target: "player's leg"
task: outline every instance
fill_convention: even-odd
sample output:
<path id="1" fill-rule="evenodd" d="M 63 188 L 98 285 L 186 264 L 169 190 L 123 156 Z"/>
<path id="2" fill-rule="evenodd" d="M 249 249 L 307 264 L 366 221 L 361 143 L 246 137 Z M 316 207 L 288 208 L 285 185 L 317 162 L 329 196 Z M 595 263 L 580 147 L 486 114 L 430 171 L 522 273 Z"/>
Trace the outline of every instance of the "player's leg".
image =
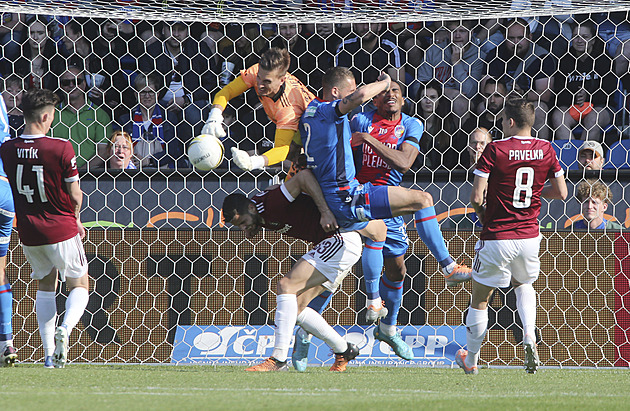
<path id="1" fill-rule="evenodd" d="M 83 315 L 89 299 L 89 294 L 88 265 L 83 246 L 79 235 L 77 234 L 74 238 L 55 244 L 56 248 L 55 252 L 51 258 L 54 262 L 59 271 L 60 280 L 66 282 L 66 286 L 69 292 L 65 306 L 65 314 L 62 323 L 55 331 L 55 350 L 53 354 L 53 362 L 56 368 L 61 368 L 65 367 L 69 346 L 69 336 Z"/>
<path id="2" fill-rule="evenodd" d="M 375 322 L 379 319 L 387 315 L 387 310 L 383 305 L 379 291 L 379 284 L 383 267 L 383 249 L 387 236 L 387 225 L 381 220 L 371 220 L 366 227 L 358 231 L 361 235 L 365 237 L 365 246 L 363 250 L 362 261 L 363 274 L 366 287 L 367 300 L 366 301 L 366 321 L 371 322 Z"/>
<path id="3" fill-rule="evenodd" d="M 7 180 L 4 177 L 0 183 L 0 191 L 2 194 L 0 204 L 1 213 L 0 214 L 0 366 L 13 366 L 17 359 L 17 354 L 13 344 L 12 313 L 13 296 L 11 286 L 6 273 L 6 258 L 8 251 L 14 217 L 14 207 L 11 194 L 11 190 Z"/>
<path id="4" fill-rule="evenodd" d="M 53 369 L 54 365 L 52 360 L 55 347 L 55 331 L 57 320 L 56 291 L 57 283 L 57 269 L 53 267 L 48 274 L 39 279 L 35 305 L 39 331 L 42 342 L 44 353 L 44 367 Z M 33 271 L 32 277 L 35 278 L 35 271 Z M 27 258 L 32 267 L 31 259 Z"/>
<path id="5" fill-rule="evenodd" d="M 421 239 L 427 246 L 442 268 L 446 279 L 447 285 L 451 286 L 470 280 L 471 276 L 469 267 L 457 264 L 451 256 L 447 248 L 438 223 L 432 197 L 429 193 L 418 190 L 414 190 L 396 186 L 388 186 L 388 199 L 391 212 L 393 216 L 399 216 L 409 214 L 414 214 L 416 229 Z"/>
<path id="6" fill-rule="evenodd" d="M 476 374 L 480 350 L 487 331 L 488 317 L 488 302 L 495 288 L 504 287 L 510 284 L 511 274 L 508 267 L 510 261 L 516 253 L 509 241 L 483 241 L 479 240 L 475 247 L 475 259 L 472 272 L 473 282 L 471 302 L 466 319 L 467 341 L 467 350 L 458 350 L 456 357 L 456 362 L 468 374 Z"/>
<path id="7" fill-rule="evenodd" d="M 539 250 L 541 237 L 531 239 L 519 240 L 521 247 L 521 254 L 512 262 L 511 267 L 513 274 L 512 284 L 516 295 L 517 308 L 523 327 L 523 345 L 525 352 L 525 368 L 527 373 L 535 373 L 540 363 L 538 356 L 535 331 L 536 319 L 536 308 L 537 306 L 536 295 L 533 284 L 537 278 L 540 269 Z"/>

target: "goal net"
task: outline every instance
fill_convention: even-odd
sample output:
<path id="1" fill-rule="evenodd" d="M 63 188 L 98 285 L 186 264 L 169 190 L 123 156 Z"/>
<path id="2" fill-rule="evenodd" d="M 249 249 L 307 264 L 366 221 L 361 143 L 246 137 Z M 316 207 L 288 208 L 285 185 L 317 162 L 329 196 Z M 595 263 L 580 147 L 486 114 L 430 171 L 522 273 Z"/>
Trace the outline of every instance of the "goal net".
<path id="1" fill-rule="evenodd" d="M 444 237 L 455 260 L 471 265 L 480 229 L 469 205 L 475 148 L 468 139 L 478 127 L 485 127 L 493 139 L 502 138 L 500 115 L 504 99 L 513 92 L 525 95 L 537 105 L 535 134 L 551 141 L 568 176 L 569 200 L 544 203 L 539 221 L 543 232 L 540 277 L 537 282 L 537 337 L 543 366 L 628 366 L 630 362 L 630 194 L 630 156 L 628 102 L 630 47 L 629 1 L 588 2 L 584 1 L 294 1 L 13 1 L 4 2 L 0 35 L 0 82 L 14 136 L 21 132 L 20 94 L 31 87 L 47 87 L 59 93 L 63 102 L 51 135 L 72 139 L 77 154 L 85 196 L 81 219 L 89 230 L 84 244 L 88 255 L 91 293 L 87 310 L 70 341 L 71 362 L 206 363 L 251 363 L 272 353 L 276 282 L 311 246 L 268 230 L 252 239 L 221 221 L 220 209 L 225 195 L 238 191 L 250 196 L 284 179 L 289 165 L 279 164 L 254 172 L 242 172 L 227 157 L 219 168 L 206 173 L 191 168 L 185 153 L 187 142 L 200 133 L 213 96 L 272 46 L 289 48 L 292 59 L 290 71 L 317 95 L 324 70 L 334 65 L 348 65 L 359 83 L 371 82 L 384 70 L 404 84 L 405 112 L 421 119 L 425 127 L 416 161 L 401 185 L 424 190 L 432 194 Z M 450 366 L 456 349 L 465 343 L 464 321 L 472 287 L 447 288 L 437 263 L 409 223 L 404 294 L 398 323 L 417 360 L 404 362 L 372 337 L 372 326 L 365 321 L 365 286 L 359 263 L 347 277 L 323 315 L 331 325 L 361 347 L 358 364 Z M 36 288 L 14 232 L 6 267 L 15 298 L 13 326 L 20 362 L 42 362 L 43 354 L 34 307 Z M 522 365 L 522 331 L 513 289 L 498 289 L 491 300 L 488 338 L 482 349 L 480 362 L 491 366 Z M 228 133 L 223 142 L 227 154 L 233 146 L 259 155 L 273 146 L 274 128 L 252 90 L 230 101 L 224 115 Z M 604 183 L 608 229 L 587 229 L 577 188 L 585 179 Z M 313 365 L 333 362 L 328 347 L 316 339 L 310 355 Z M 109 140 L 114 130 L 126 130 L 132 139 L 130 159 L 117 151 L 122 142 Z M 59 315 L 63 315 L 66 290 L 60 287 L 57 299 Z M 116 158 L 125 166 L 128 159 L 135 169 L 118 170 Z M 582 151 L 584 141 L 598 142 Z M 461 58 L 452 58 L 457 46 Z"/>

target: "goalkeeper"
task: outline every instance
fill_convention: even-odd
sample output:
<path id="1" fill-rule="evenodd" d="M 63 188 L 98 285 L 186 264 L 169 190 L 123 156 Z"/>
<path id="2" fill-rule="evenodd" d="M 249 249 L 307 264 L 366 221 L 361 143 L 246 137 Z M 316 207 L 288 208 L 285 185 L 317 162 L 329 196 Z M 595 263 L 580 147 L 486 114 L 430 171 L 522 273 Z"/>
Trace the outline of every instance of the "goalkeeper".
<path id="1" fill-rule="evenodd" d="M 219 138 L 225 137 L 226 133 L 222 126 L 223 118 L 222 112 L 226 108 L 228 101 L 242 94 L 250 88 L 254 87 L 267 115 L 276 125 L 274 147 L 263 154 L 251 156 L 244 151 L 232 147 L 232 159 L 239 168 L 248 171 L 279 163 L 287 158 L 291 143 L 294 139 L 301 145 L 298 129 L 299 120 L 306 107 L 315 97 L 297 78 L 287 72 L 290 62 L 290 57 L 287 49 L 271 48 L 262 54 L 259 63 L 241 71 L 240 75 L 217 93 L 214 98 L 210 114 L 202 130 L 202 134 L 209 134 Z"/>

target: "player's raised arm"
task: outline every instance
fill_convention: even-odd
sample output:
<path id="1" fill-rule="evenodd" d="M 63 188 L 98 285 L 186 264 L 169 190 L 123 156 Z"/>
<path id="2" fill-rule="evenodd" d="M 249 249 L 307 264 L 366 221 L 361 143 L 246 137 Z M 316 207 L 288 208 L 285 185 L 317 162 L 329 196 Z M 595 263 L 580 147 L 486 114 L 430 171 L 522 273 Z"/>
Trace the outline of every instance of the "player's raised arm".
<path id="1" fill-rule="evenodd" d="M 342 115 L 347 114 L 362 104 L 370 100 L 381 92 L 389 89 L 391 84 L 391 80 L 388 74 L 383 73 L 378 77 L 377 81 L 360 87 L 350 94 L 342 98 L 342 99 L 338 106 L 338 112 Z"/>
<path id="2" fill-rule="evenodd" d="M 303 192 L 309 195 L 313 200 L 321 214 L 320 225 L 321 223 L 323 229 L 327 232 L 333 231 L 337 229 L 338 225 L 334 216 L 326 202 L 320 186 L 312 172 L 308 169 L 305 169 L 296 174 L 294 177 L 284 183 L 285 187 L 291 196 L 295 198 Z"/>
<path id="3" fill-rule="evenodd" d="M 208 118 L 200 133 L 212 135 L 219 138 L 225 137 L 226 133 L 222 126 L 223 120 L 222 112 L 225 110 L 229 101 L 243 93 L 250 88 L 245 82 L 240 74 L 239 75 L 216 94 L 213 100 L 213 104 Z"/>

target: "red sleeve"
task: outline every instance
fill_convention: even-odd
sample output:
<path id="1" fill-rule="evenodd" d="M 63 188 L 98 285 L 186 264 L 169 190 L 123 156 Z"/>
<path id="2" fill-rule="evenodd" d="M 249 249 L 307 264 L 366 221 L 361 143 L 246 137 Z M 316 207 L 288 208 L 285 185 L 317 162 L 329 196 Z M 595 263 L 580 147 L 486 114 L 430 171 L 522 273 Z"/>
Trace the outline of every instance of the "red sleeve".
<path id="1" fill-rule="evenodd" d="M 70 142 L 69 141 L 64 144 L 62 153 L 61 158 L 61 164 L 63 172 L 63 177 L 66 182 L 71 181 L 77 179 L 74 177 L 78 176 L 78 171 L 76 163 L 76 158 L 74 150 Z"/>
<path id="2" fill-rule="evenodd" d="M 489 143 L 486 147 L 480 158 L 477 163 L 476 168 L 478 170 L 485 174 L 489 174 L 494 166 L 496 158 L 496 148 L 495 144 Z"/>

